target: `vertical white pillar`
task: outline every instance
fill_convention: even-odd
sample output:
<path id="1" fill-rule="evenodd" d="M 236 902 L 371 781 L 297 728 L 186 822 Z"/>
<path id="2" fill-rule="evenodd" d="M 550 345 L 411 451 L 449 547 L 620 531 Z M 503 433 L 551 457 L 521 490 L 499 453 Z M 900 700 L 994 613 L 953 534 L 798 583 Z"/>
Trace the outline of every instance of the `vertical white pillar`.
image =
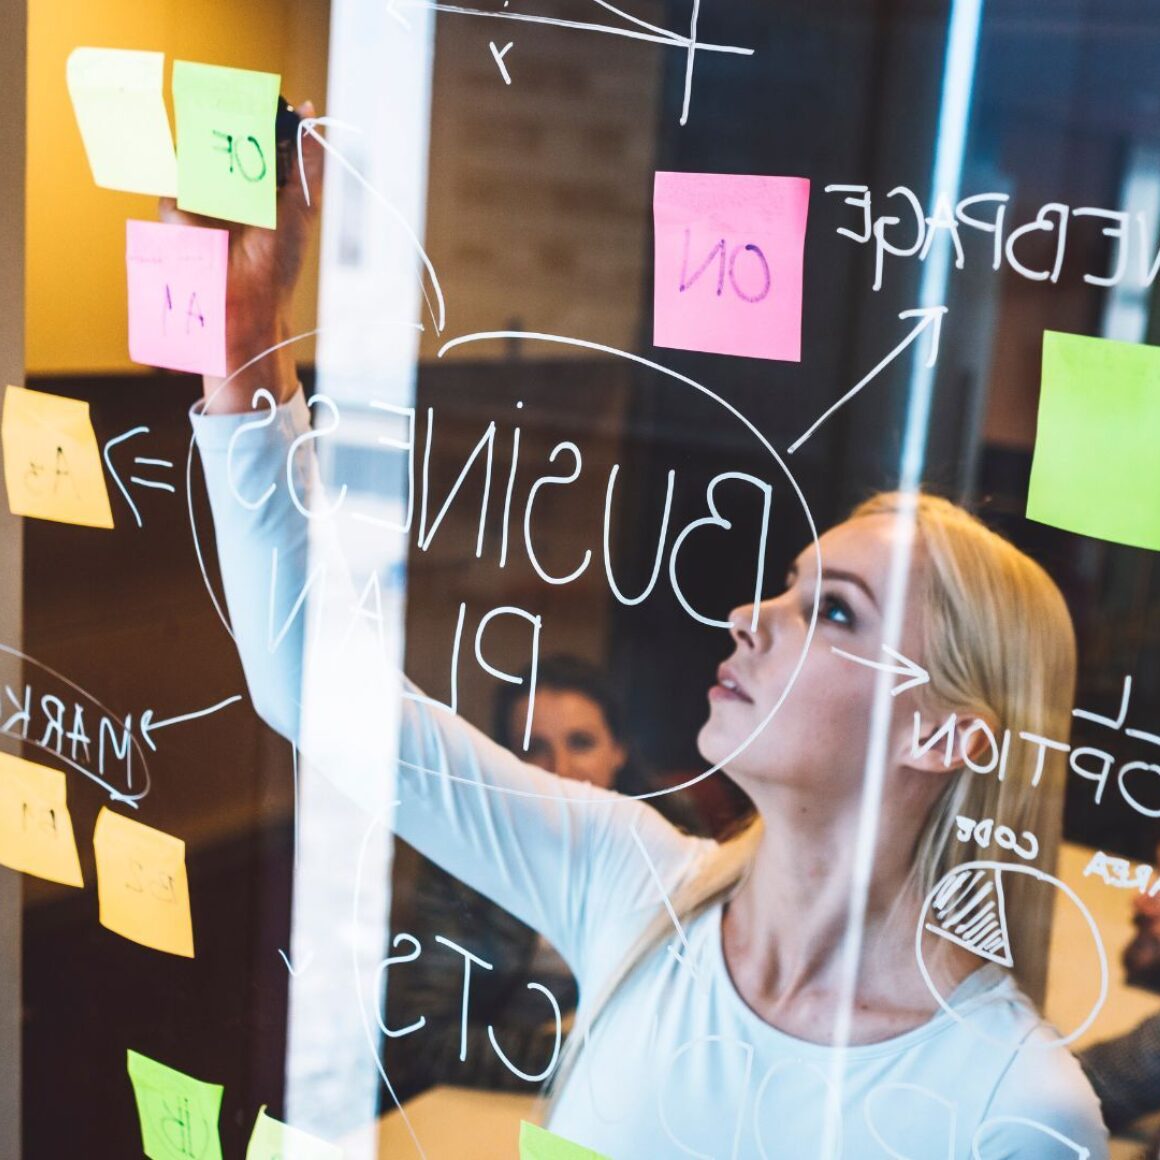
<path id="1" fill-rule="evenodd" d="M 420 328 L 441 323 L 438 290 L 420 250 L 425 214 L 434 12 L 408 6 L 404 23 L 385 0 L 332 0 L 327 117 L 335 122 L 323 130 L 329 146 L 322 223 L 317 389 L 338 403 L 341 429 L 321 447 L 324 474 L 351 478 L 350 506 L 396 520 L 400 499 L 386 484 L 363 483 L 345 467 L 362 453 L 381 451 L 383 404 L 404 408 L 413 405 Z M 392 846 L 388 829 L 338 791 L 334 781 L 303 767 L 299 783 L 291 947 L 285 1111 L 289 1122 L 329 1139 L 343 1138 L 349 1157 L 377 1156 L 373 1133 L 352 1134 L 375 1120 L 380 1084 L 376 1007 L 381 1001 L 378 967 L 387 950 Z M 389 659 L 403 657 L 405 537 L 398 534 L 372 535 L 364 523 L 362 536 L 344 538 L 357 592 L 373 570 L 383 583 L 384 650 Z M 303 729 L 327 729 L 329 714 L 325 680 L 303 682 Z M 385 732 L 394 726 L 394 706 L 384 706 L 373 727 Z M 355 777 L 359 754 L 352 752 L 351 767 L 339 775 Z"/>

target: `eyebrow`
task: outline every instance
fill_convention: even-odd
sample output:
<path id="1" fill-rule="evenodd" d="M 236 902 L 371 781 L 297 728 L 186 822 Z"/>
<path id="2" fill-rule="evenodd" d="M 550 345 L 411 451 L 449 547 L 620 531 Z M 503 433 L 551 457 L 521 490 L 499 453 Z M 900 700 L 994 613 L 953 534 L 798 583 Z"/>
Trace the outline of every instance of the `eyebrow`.
<path id="1" fill-rule="evenodd" d="M 858 574 L 844 570 L 824 568 L 821 577 L 822 581 L 842 581 L 853 584 L 864 593 L 876 610 L 881 611 L 877 600 L 872 590 L 863 578 Z M 787 576 L 791 583 L 799 577 L 799 570 L 796 563 L 790 566 Z"/>

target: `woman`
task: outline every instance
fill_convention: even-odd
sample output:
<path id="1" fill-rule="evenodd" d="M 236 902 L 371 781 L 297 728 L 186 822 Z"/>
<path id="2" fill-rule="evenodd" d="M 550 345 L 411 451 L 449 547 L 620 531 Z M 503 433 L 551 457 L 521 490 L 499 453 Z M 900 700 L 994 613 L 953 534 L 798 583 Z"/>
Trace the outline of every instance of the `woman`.
<path id="1" fill-rule="evenodd" d="M 706 834 L 710 829 L 688 791 L 658 792 L 664 787 L 640 759 L 626 727 L 624 706 L 608 675 L 589 661 L 566 653 L 539 658 L 535 671 L 536 699 L 527 748 L 523 749 L 523 732 L 528 710 L 528 688 L 533 674 L 530 666 L 518 675 L 519 683 L 503 683 L 498 689 L 492 713 L 492 736 L 502 745 L 534 765 L 560 776 L 633 797 L 645 797 L 670 822 L 689 833 Z"/>
<path id="2" fill-rule="evenodd" d="M 1052 752 L 1038 781 L 1012 761 L 1002 782 L 913 742 L 916 711 L 927 736 L 953 712 L 962 738 L 976 722 L 1066 736 L 1076 666 L 1070 622 L 1059 591 L 1035 564 L 952 505 L 925 497 L 910 507 L 882 496 L 821 537 L 822 576 L 811 552 L 799 557 L 780 596 L 732 615 L 733 651 L 712 688 L 699 746 L 753 798 L 760 820 L 726 844 L 684 836 L 646 805 L 555 777 L 523 762 L 412 690 L 402 703 L 395 824 L 399 835 L 548 937 L 581 981 L 577 1026 L 557 1073 L 550 1128 L 618 1160 L 663 1156 L 1034 1157 L 1106 1155 L 1106 1136 L 1091 1088 L 1007 972 L 921 925 L 926 894 L 947 867 L 983 854 L 955 841 L 955 815 L 998 818 L 1017 831 L 1033 829 L 1048 857 L 1058 839 L 1062 769 Z M 287 494 L 312 486 L 310 455 L 287 453 L 310 422 L 287 359 L 259 361 L 226 382 L 207 380 L 208 414 L 195 419 L 234 628 L 256 708 L 274 727 L 317 748 L 322 768 L 358 789 L 389 778 L 394 768 L 383 693 L 364 677 L 382 662 L 372 642 L 315 631 L 307 659 L 296 602 L 307 573 L 307 526 Z M 931 672 L 931 681 L 893 698 L 886 740 L 886 767 L 857 977 L 850 1008 L 843 1003 L 842 966 L 875 673 L 834 651 L 872 658 L 881 654 L 891 555 L 912 514 L 917 532 L 899 649 Z M 229 366 L 240 367 L 285 336 L 285 314 L 310 216 L 296 185 L 283 190 L 278 233 L 243 230 L 231 246 Z M 1009 896 L 1008 916 L 1014 962 L 1033 987 L 1041 980 L 1045 922 Z M 780 697 L 807 639 L 815 588 L 820 585 L 820 618 L 790 698 L 766 728 L 740 751 Z M 313 728 L 307 718 L 316 697 L 328 697 L 329 730 Z M 259 387 L 281 405 L 255 419 L 250 400 Z M 941 1011 L 916 961 L 916 929 L 923 961 L 949 1012 Z M 847 1047 L 833 1047 L 834 1029 L 845 1019 Z"/>
<path id="3" fill-rule="evenodd" d="M 541 658 L 536 667 L 536 702 L 527 749 L 521 748 L 528 705 L 527 687 L 532 676 L 530 667 L 519 674 L 519 684 L 503 683 L 497 691 L 492 716 L 492 734 L 502 746 L 520 754 L 528 761 L 555 774 L 628 794 L 646 792 L 644 779 L 631 755 L 623 725 L 623 711 L 606 675 L 600 669 L 579 657 L 563 654 Z"/>

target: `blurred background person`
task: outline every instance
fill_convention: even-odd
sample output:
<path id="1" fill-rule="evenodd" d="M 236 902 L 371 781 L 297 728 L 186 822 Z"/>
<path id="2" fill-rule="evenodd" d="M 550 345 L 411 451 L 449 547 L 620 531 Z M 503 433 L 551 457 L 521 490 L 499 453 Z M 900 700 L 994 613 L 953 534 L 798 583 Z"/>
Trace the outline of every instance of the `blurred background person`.
<path id="1" fill-rule="evenodd" d="M 1096 1044 L 1084 1050 L 1078 1058 L 1098 1096 L 1106 1124 L 1111 1132 L 1120 1133 L 1136 1121 L 1160 1111 L 1160 1013 L 1142 1021 L 1128 1033 Z M 1140 893 L 1133 900 L 1135 936 L 1122 952 L 1126 984 L 1160 993 L 1160 898 Z M 1160 1144 L 1154 1142 L 1144 1154 L 1150 1159 L 1160 1154 Z M 1158 846 L 1154 863 L 1160 866 L 1160 850 Z"/>

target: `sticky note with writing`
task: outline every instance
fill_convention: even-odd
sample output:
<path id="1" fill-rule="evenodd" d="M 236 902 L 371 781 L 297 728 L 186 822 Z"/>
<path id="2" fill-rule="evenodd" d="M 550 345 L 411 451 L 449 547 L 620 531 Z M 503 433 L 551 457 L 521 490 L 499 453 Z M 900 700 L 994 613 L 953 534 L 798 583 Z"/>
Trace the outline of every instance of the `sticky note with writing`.
<path id="1" fill-rule="evenodd" d="M 1160 551 L 1160 455 L 1156 450 L 1160 430 L 1160 347 L 1143 345 L 1048 331 L 1044 333 L 1040 403 L 1027 506 L 1027 518 L 1085 536 Z"/>
<path id="2" fill-rule="evenodd" d="M 87 47 L 74 49 L 67 62 L 67 84 L 95 183 L 106 188 L 172 198 L 177 192 L 176 156 L 162 92 L 164 60 L 163 53 Z"/>
<path id="3" fill-rule="evenodd" d="M 186 957 L 194 956 L 193 937 L 184 841 L 123 816 L 102 807 L 94 831 L 100 924 L 124 937 L 151 948 Z"/>
<path id="4" fill-rule="evenodd" d="M 11 755 L 0 753 L 0 863 L 12 869 L 66 885 L 82 887 L 83 879 L 71 819 L 66 802 L 66 777 L 64 773 Z"/>
<path id="5" fill-rule="evenodd" d="M 245 1160 L 342 1160 L 343 1150 L 337 1146 L 289 1126 L 267 1115 L 264 1104 L 259 1111 L 247 1149 Z"/>
<path id="6" fill-rule="evenodd" d="M 229 232 L 175 224 L 131 220 L 127 222 L 126 259 L 127 263 L 130 355 L 134 361 L 156 367 L 220 376 L 226 374 L 226 290 Z"/>
<path id="7" fill-rule="evenodd" d="M 519 1144 L 520 1148 L 520 1160 L 609 1160 L 599 1153 L 571 1142 L 542 1128 L 525 1121 L 521 1121 Z"/>
<path id="8" fill-rule="evenodd" d="M 223 1092 L 223 1086 L 201 1081 L 130 1049 L 127 1053 L 128 1073 L 133 1087 L 141 1128 L 144 1154 L 152 1160 L 222 1160 L 218 1122 Z"/>
<path id="9" fill-rule="evenodd" d="M 0 434 L 9 507 L 14 514 L 92 527 L 110 528 L 114 526 L 100 454 L 87 402 L 9 385 L 5 394 Z"/>
<path id="10" fill-rule="evenodd" d="M 653 341 L 656 346 L 800 362 L 804 244 L 810 185 L 806 178 L 698 173 L 657 172 L 654 185 L 655 268 Z"/>
<path id="11" fill-rule="evenodd" d="M 276 225 L 276 175 L 275 124 L 280 84 L 279 75 L 175 60 L 172 81 L 177 131 L 178 204 L 181 208 L 212 217 L 270 228 Z"/>

